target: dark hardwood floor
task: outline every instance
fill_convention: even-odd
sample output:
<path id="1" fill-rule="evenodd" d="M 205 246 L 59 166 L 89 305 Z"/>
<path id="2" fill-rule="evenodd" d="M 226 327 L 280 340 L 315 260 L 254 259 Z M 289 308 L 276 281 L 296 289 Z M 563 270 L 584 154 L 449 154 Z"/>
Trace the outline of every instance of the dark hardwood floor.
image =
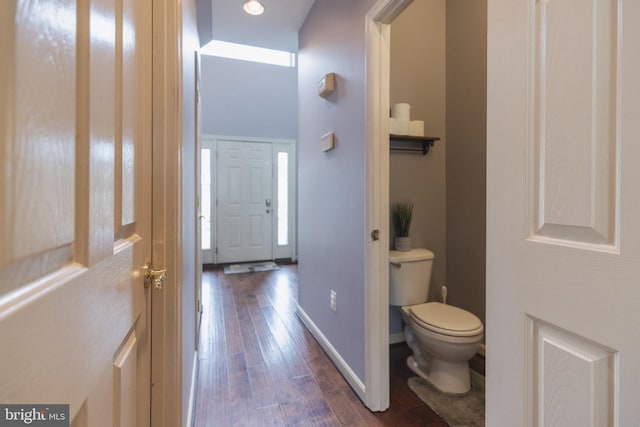
<path id="1" fill-rule="evenodd" d="M 373 413 L 366 409 L 323 351 L 295 314 L 297 297 L 297 265 L 284 265 L 280 270 L 269 272 L 227 275 L 220 270 L 206 271 L 203 275 L 203 313 L 199 352 L 199 368 L 195 420 L 195 426 L 408 426 L 444 427 L 448 425 L 419 400 L 407 386 L 407 379 L 414 375 L 404 364 L 410 350 L 404 345 L 392 346 L 390 352 L 391 386 L 391 409 L 381 413 Z"/>

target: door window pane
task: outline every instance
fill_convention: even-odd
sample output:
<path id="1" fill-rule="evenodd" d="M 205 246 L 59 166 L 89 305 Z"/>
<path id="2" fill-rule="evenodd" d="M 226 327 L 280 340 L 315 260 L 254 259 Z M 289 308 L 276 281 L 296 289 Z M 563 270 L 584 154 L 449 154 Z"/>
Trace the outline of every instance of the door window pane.
<path id="1" fill-rule="evenodd" d="M 289 180 L 289 168 L 288 170 L 289 154 L 286 152 L 278 152 L 277 159 L 278 164 L 277 169 L 278 173 L 277 182 L 277 225 L 278 229 L 277 236 L 277 244 L 280 246 L 285 246 L 289 244 L 289 220 L 288 216 L 289 210 L 288 202 L 289 198 L 289 190 L 288 186 Z"/>
<path id="2" fill-rule="evenodd" d="M 203 217 L 201 221 L 201 232 L 202 250 L 211 250 L 211 190 L 211 149 L 207 148 L 203 148 L 201 151 L 201 205 L 201 213 Z"/>

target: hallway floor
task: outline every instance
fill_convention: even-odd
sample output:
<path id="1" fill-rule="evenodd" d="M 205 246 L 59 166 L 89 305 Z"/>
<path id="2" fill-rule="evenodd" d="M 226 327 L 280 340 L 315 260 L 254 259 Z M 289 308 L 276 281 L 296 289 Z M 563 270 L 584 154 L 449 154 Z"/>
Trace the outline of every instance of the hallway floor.
<path id="1" fill-rule="evenodd" d="M 383 413 L 372 413 L 365 408 L 315 340 L 295 315 L 297 296 L 297 265 L 285 265 L 279 270 L 269 272 L 225 275 L 221 269 L 203 272 L 203 302 L 204 310 L 199 348 L 199 369 L 195 421 L 195 427 L 257 426 L 410 426 L 446 427 L 446 423 L 417 398 L 407 385 L 407 379 L 414 375 L 404 363 L 411 351 L 404 345 L 392 346 L 390 354 L 391 382 L 391 408 Z"/>

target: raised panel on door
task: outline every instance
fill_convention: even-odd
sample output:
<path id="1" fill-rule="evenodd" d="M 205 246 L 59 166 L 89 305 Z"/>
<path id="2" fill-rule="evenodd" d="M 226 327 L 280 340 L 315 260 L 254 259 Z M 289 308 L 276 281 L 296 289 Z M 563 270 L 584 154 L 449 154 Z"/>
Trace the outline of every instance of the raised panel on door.
<path id="1" fill-rule="evenodd" d="M 535 37 L 534 88 L 533 151 L 535 155 L 536 167 L 532 178 L 535 183 L 534 235 L 560 240 L 607 245 L 615 245 L 617 189 L 616 173 L 617 119 L 617 67 L 618 59 L 616 3 L 610 0 L 598 0 L 585 7 L 581 1 L 553 1 L 536 2 Z"/>
<path id="2" fill-rule="evenodd" d="M 150 255 L 150 97 L 150 2 L 133 0 L 47 1 L 32 2 L 0 2 L 0 56 L 0 124 L 3 130 L 0 163 L 0 313 L 0 376 L 0 403 L 61 403 L 70 405 L 71 425 L 149 425 L 150 412 L 149 296 L 143 285 L 143 267 Z"/>
<path id="3" fill-rule="evenodd" d="M 636 284 L 640 269 L 640 206 L 635 188 L 640 176 L 636 165 L 640 160 L 640 125 L 636 117 L 640 110 L 640 52 L 635 45 L 640 33 L 635 23 L 640 17 L 640 4 L 632 1 L 598 0 L 586 3 L 575 0 L 555 0 L 514 3 L 507 0 L 497 0 L 489 12 L 487 267 L 487 371 L 496 377 L 487 381 L 487 425 L 497 425 L 505 420 L 520 420 L 528 426 L 635 426 L 640 419 L 637 392 L 640 346 L 636 337 L 640 322 L 636 312 L 640 291 Z"/>
<path id="4" fill-rule="evenodd" d="M 138 390 L 138 384 L 136 383 L 137 373 L 138 343 L 135 329 L 126 339 L 121 349 L 116 353 L 113 365 L 114 381 L 114 426 L 123 427 L 135 427 L 137 424 L 137 419 L 136 396 L 138 392 L 144 393 L 144 390 Z"/>
<path id="5" fill-rule="evenodd" d="M 615 393 L 617 356 L 615 351 L 534 318 L 529 318 L 530 345 L 535 376 L 531 379 L 535 394 L 535 411 L 531 414 L 533 424 L 547 426 L 562 425 L 606 426 L 615 425 Z"/>
<path id="6" fill-rule="evenodd" d="M 0 124 L 3 131 L 0 157 L 3 172 L 0 176 L 1 215 L 0 230 L 0 265 L 2 272 L 0 294 L 6 294 L 19 288 L 22 284 L 57 270 L 72 261 L 72 248 L 75 236 L 74 221 L 75 175 L 74 171 L 75 141 L 75 118 L 71 113 L 75 107 L 75 62 L 74 58 L 75 16 L 61 22 L 41 18 L 50 11 L 44 3 L 36 4 L 27 12 L 25 3 L 3 2 L 0 6 L 3 64 L 0 68 Z M 47 39 L 33 43 L 34 32 L 49 34 Z M 59 73 L 58 67 L 68 69 L 68 73 Z M 60 49 L 49 49 L 51 44 L 60 45 Z M 38 105 L 33 105 L 33 98 L 40 98 Z M 15 23 L 14 15 L 22 18 Z M 60 7 L 70 7 L 68 2 Z"/>
<path id="7" fill-rule="evenodd" d="M 271 144 L 253 142 L 220 140 L 218 144 L 218 217 L 217 223 L 218 263 L 254 261 L 273 258 L 272 241 L 272 211 L 272 173 Z"/>

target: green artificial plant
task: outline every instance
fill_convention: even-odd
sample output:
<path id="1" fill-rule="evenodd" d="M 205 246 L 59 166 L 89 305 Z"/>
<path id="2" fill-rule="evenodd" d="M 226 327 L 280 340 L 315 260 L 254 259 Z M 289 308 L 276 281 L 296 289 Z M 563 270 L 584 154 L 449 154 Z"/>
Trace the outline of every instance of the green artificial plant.
<path id="1" fill-rule="evenodd" d="M 391 212 L 393 225 L 395 232 L 396 237 L 408 237 L 412 219 L 413 203 L 411 202 L 393 202 L 391 208 Z"/>

